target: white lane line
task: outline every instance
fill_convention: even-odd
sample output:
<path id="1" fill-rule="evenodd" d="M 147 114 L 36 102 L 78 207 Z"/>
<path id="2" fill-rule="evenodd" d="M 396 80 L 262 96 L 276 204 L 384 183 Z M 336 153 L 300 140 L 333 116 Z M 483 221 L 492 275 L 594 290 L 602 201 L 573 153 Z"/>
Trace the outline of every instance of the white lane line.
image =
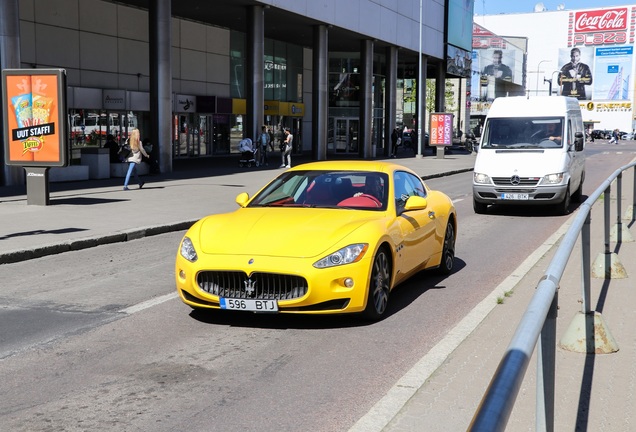
<path id="1" fill-rule="evenodd" d="M 570 218 L 482 301 L 474 308 L 439 342 L 406 373 L 369 411 L 353 425 L 349 432 L 381 432 L 401 410 L 426 381 L 444 362 L 447 358 L 475 329 L 497 305 L 497 299 L 514 288 L 517 284 L 558 241 L 565 233 L 570 225 Z"/>
<path id="2" fill-rule="evenodd" d="M 120 313 L 131 314 L 150 308 L 168 301 L 178 297 L 178 294 L 175 292 L 161 296 L 142 302 L 119 311 Z"/>

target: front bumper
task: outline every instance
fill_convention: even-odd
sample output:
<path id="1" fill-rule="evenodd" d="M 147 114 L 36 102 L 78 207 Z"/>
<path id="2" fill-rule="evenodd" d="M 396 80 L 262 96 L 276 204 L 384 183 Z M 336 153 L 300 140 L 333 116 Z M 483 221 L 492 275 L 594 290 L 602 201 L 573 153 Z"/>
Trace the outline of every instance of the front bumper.
<path id="1" fill-rule="evenodd" d="M 192 263 L 178 254 L 175 265 L 175 276 L 177 292 L 183 302 L 195 308 L 220 309 L 220 297 L 225 295 L 234 298 L 265 298 L 277 300 L 279 313 L 291 313 L 324 314 L 361 312 L 365 309 L 368 292 L 371 258 L 371 253 L 358 262 L 324 269 L 315 269 L 311 260 L 296 258 L 254 257 L 251 264 L 245 256 L 229 257 L 211 256 L 200 256 L 196 263 Z M 302 289 L 283 291 L 289 294 L 281 294 L 282 291 L 271 287 L 271 281 L 278 280 L 285 284 L 292 280 Z M 231 277 L 224 277 L 208 279 L 200 276 L 206 273 L 231 273 Z M 247 288 L 266 284 L 268 280 L 267 290 L 256 292 Z M 345 284 L 346 278 L 354 281 L 350 287 Z M 233 282 L 217 282 L 227 280 Z"/>
<path id="2" fill-rule="evenodd" d="M 473 196 L 475 201 L 480 203 L 487 204 L 520 205 L 542 205 L 557 204 L 563 202 L 568 186 L 567 184 L 554 185 L 531 187 L 504 187 L 491 185 L 473 184 Z M 519 196 L 527 194 L 527 199 L 508 199 L 509 196 Z"/>

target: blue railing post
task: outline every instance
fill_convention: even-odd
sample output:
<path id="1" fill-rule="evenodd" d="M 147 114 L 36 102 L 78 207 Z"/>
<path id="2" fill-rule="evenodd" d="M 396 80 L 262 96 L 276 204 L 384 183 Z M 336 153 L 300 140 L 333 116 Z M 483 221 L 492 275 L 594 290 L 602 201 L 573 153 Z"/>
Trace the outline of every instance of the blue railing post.
<path id="1" fill-rule="evenodd" d="M 537 408 L 536 415 L 536 431 L 554 432 L 555 383 L 556 340 L 558 308 L 558 288 L 557 288 L 541 332 L 537 356 L 537 381 L 536 404 Z"/>
<path id="2" fill-rule="evenodd" d="M 586 314 L 591 311 L 591 248 L 590 244 L 591 222 L 591 212 L 588 212 L 583 226 L 581 232 L 582 267 L 581 271 L 582 277 L 582 295 L 583 301 L 582 308 L 582 312 Z"/>
<path id="3" fill-rule="evenodd" d="M 611 185 L 612 184 L 608 185 L 603 194 L 604 202 L 604 271 L 604 279 L 611 279 L 611 263 L 610 240 L 610 219 L 611 189 Z"/>
<path id="4" fill-rule="evenodd" d="M 617 221 L 616 223 L 617 231 L 617 243 L 620 244 L 622 243 L 622 208 L 621 203 L 622 199 L 622 172 L 617 175 L 617 213 L 616 217 Z"/>

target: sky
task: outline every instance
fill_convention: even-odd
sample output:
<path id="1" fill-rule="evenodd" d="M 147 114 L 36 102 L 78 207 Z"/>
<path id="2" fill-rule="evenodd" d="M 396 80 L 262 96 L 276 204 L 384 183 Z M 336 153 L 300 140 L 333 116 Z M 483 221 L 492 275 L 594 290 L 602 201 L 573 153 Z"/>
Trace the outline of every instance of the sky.
<path id="1" fill-rule="evenodd" d="M 578 9 L 585 9 L 603 7 L 620 6 L 636 4 L 636 0 L 475 0 L 474 9 L 474 14 L 479 15 L 489 15 L 505 13 L 526 13 L 533 12 L 537 3 L 542 3 L 548 11 L 553 11 L 558 10 L 558 6 L 561 4 L 565 5 L 565 9 L 573 10 Z"/>

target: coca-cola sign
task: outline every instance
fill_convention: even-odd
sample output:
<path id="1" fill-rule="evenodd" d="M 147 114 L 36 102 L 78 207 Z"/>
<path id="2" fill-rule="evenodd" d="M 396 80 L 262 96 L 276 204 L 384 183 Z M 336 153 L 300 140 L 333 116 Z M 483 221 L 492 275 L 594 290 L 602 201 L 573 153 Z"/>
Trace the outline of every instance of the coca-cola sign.
<path id="1" fill-rule="evenodd" d="M 616 8 L 614 9 L 609 9 L 590 11 L 577 12 L 575 16 L 575 23 L 574 33 L 608 32 L 607 31 L 627 30 L 627 8 Z"/>

